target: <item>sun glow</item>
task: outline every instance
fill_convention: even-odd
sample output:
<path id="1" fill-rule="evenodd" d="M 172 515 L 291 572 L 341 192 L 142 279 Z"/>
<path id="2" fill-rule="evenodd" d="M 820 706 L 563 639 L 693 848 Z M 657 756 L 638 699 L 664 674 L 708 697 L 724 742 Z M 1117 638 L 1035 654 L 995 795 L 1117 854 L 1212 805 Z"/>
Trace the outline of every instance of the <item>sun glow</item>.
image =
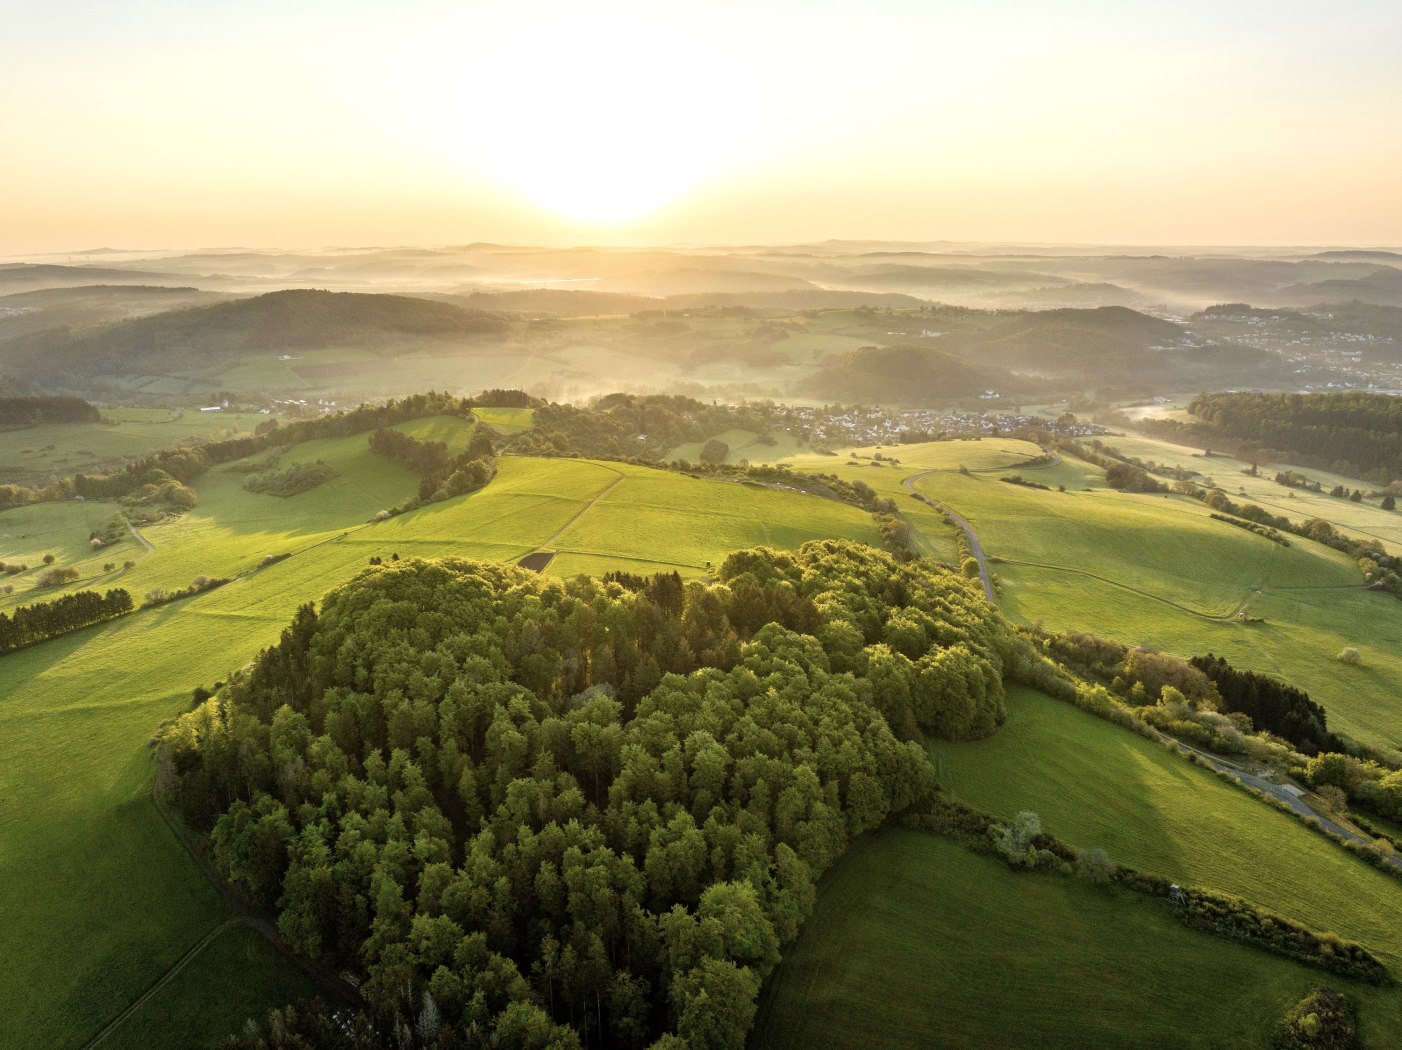
<path id="1" fill-rule="evenodd" d="M 683 27 L 647 16 L 578 12 L 511 29 L 484 45 L 474 57 L 462 89 L 470 119 L 468 140 L 473 157 L 513 190 L 571 220 L 606 226 L 636 219 L 666 205 L 734 162 L 757 125 L 761 92 L 734 52 Z"/>

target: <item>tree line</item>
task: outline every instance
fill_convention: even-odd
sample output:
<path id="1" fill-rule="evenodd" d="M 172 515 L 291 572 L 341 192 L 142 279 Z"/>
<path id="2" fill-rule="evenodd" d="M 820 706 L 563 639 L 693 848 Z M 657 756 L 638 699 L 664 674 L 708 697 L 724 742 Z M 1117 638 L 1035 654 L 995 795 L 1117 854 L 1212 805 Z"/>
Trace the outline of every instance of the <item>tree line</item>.
<path id="1" fill-rule="evenodd" d="M 1187 409 L 1200 423 L 1201 430 L 1247 444 L 1247 458 L 1284 459 L 1385 485 L 1402 477 L 1402 399 L 1390 395 L 1352 391 L 1308 394 L 1222 393 L 1200 395 L 1192 400 Z"/>
<path id="2" fill-rule="evenodd" d="M 299 951 L 362 977 L 363 1029 L 383 1040 L 406 1031 L 413 1046 L 465 1046 L 490 1037 L 500 1046 L 743 1047 L 760 987 L 813 908 L 816 881 L 856 836 L 928 794 L 935 781 L 923 738 L 990 734 L 1004 717 L 1001 667 L 1018 642 L 974 586 L 956 574 L 847 542 L 822 541 L 785 554 L 759 548 L 730 554 L 707 585 L 675 577 L 554 580 L 507 565 L 409 560 L 373 568 L 295 616 L 281 640 L 215 698 L 171 725 L 159 744 L 158 781 L 193 826 L 207 833 L 214 860 L 229 879 L 278 915 L 279 931 Z"/>
<path id="3" fill-rule="evenodd" d="M 51 601 L 17 607 L 10 615 L 0 613 L 0 655 L 132 612 L 134 606 L 130 595 L 125 589 L 111 589 L 104 595 L 91 590 L 64 595 Z"/>
<path id="4" fill-rule="evenodd" d="M 1305 692 L 1274 677 L 1232 667 L 1225 658 L 1209 654 L 1191 658 L 1190 663 L 1213 680 L 1221 703 L 1221 710 L 1246 714 L 1256 729 L 1269 731 L 1287 740 L 1305 755 L 1313 755 L 1323 751 L 1342 751 L 1344 743 L 1328 730 L 1326 710 Z"/>
<path id="5" fill-rule="evenodd" d="M 1269 529 L 1300 536 L 1340 551 L 1355 559 L 1368 587 L 1402 597 L 1402 558 L 1388 553 L 1379 540 L 1358 538 L 1336 531 L 1333 525 L 1325 519 L 1312 518 L 1297 522 L 1282 515 L 1276 515 L 1255 504 L 1235 502 L 1220 489 L 1208 489 L 1184 480 L 1171 486 L 1173 492 L 1197 499 L 1213 510 L 1256 524 L 1264 529 L 1261 535 L 1280 543 L 1280 538 L 1271 534 Z"/>
<path id="6" fill-rule="evenodd" d="M 496 432 L 485 424 L 479 422 L 474 428 L 467 447 L 461 455 L 453 456 L 443 442 L 427 441 L 390 429 L 378 429 L 371 434 L 369 444 L 371 450 L 392 460 L 409 470 L 421 475 L 417 500 L 396 510 L 402 511 L 424 503 L 470 492 L 485 485 L 495 475 L 497 450 L 495 441 Z"/>
<path id="7" fill-rule="evenodd" d="M 519 454 L 542 455 L 572 455 L 602 458 L 633 459 L 656 463 L 679 444 L 709 440 L 716 433 L 737 428 L 766 434 L 771 428 L 763 413 L 749 406 L 709 405 L 685 396 L 610 394 L 586 407 L 562 404 L 546 404 L 536 408 L 533 428 L 513 438 L 512 450 Z"/>
<path id="8" fill-rule="evenodd" d="M 72 396 L 32 396 L 28 397 L 0 397 L 0 426 L 23 426 L 48 423 L 101 422 L 101 416 L 97 408 L 83 398 Z"/>

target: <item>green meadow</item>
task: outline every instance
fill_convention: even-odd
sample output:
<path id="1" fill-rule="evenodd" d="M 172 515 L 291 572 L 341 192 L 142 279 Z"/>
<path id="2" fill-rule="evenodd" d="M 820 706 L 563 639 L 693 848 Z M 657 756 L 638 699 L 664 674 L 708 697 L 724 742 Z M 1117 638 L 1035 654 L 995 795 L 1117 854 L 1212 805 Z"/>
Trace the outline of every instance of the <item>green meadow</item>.
<path id="1" fill-rule="evenodd" d="M 123 528 L 118 540 L 101 548 L 93 549 L 90 542 L 91 533 L 104 531 L 121 509 L 116 503 L 68 501 L 21 506 L 0 511 L 0 561 L 28 566 L 27 572 L 0 576 L 0 588 L 12 584 L 15 593 L 7 597 L 0 596 L 0 608 L 42 599 L 53 593 L 47 589 L 36 589 L 36 580 L 45 569 L 44 556 L 53 555 L 55 567 L 72 566 L 84 577 L 76 586 L 101 588 L 113 584 L 114 576 L 102 567 L 109 562 L 120 566 L 124 561 L 138 558 L 145 549 Z"/>
<path id="2" fill-rule="evenodd" d="M 1045 468 L 1016 469 L 1013 465 L 1035 446 L 991 440 L 894 447 L 900 465 L 874 471 L 841 457 L 800 457 L 791 461 L 800 469 L 828 468 L 894 496 L 910 521 L 928 539 L 931 535 L 915 501 L 898 497 L 900 479 L 937 469 L 916 482 L 918 490 L 966 516 L 979 536 L 998 584 L 1001 610 L 1012 619 L 1057 630 L 1079 630 L 1189 656 L 1213 651 L 1246 668 L 1280 675 L 1310 692 L 1329 711 L 1331 727 L 1371 744 L 1402 744 L 1402 707 L 1394 688 L 1402 676 L 1402 611 L 1394 597 L 1364 589 L 1356 564 L 1343 553 L 1293 536 L 1288 548 L 1210 517 L 1210 510 L 1188 496 L 1133 494 L 1107 488 L 1102 470 L 1073 458 Z M 1360 648 L 1364 666 L 1347 668 L 1334 658 L 1344 646 Z M 1015 473 L 1050 487 L 1044 491 L 998 480 Z"/>
<path id="3" fill-rule="evenodd" d="M 1381 509 L 1377 500 L 1366 500 L 1358 503 L 1326 494 L 1340 484 L 1351 492 L 1356 489 L 1366 493 L 1377 487 L 1358 479 L 1311 468 L 1298 468 L 1285 463 L 1259 463 L 1257 476 L 1246 473 L 1252 465 L 1217 452 L 1205 458 L 1200 450 L 1140 435 L 1105 437 L 1106 444 L 1124 454 L 1155 462 L 1198 471 L 1204 476 L 1193 480 L 1205 485 L 1209 479 L 1239 500 L 1243 498 L 1294 520 L 1320 517 L 1359 537 L 1377 539 L 1395 553 L 1402 548 L 1402 514 Z M 1275 473 L 1292 469 L 1321 484 L 1325 493 L 1288 488 L 1274 482 Z"/>
<path id="4" fill-rule="evenodd" d="M 1010 689 L 1008 722 L 985 741 L 932 744 L 939 781 L 954 796 L 978 808 L 1008 816 L 1025 809 L 1039 813 L 1044 829 L 1076 848 L 1103 848 L 1114 861 L 1169 878 L 1229 892 L 1313 926 L 1365 944 L 1402 974 L 1402 928 L 1396 920 L 1402 905 L 1402 885 L 1296 820 L 1155 743 L 1032 690 Z M 1379 1046 L 1387 1044 L 1383 1034 L 1402 1023 L 1402 991 L 1360 989 L 1368 1029 Z"/>
<path id="5" fill-rule="evenodd" d="M 474 415 L 483 422 L 501 431 L 508 432 L 528 429 L 533 425 L 534 409 L 526 408 L 494 407 L 478 407 L 473 409 Z"/>
<path id="6" fill-rule="evenodd" d="M 339 473 L 318 488 L 285 499 L 248 492 L 238 463 L 214 468 L 197 481 L 198 506 L 177 519 L 143 528 L 151 554 L 132 537 L 94 553 L 87 538 L 117 507 L 76 501 L 0 512 L 0 559 L 29 561 L 7 605 L 28 594 L 43 552 L 84 572 L 78 587 L 125 586 L 138 601 L 151 589 L 186 587 L 195 576 L 236 577 L 229 585 L 0 658 L 0 903 L 10 921 L 0 928 L 0 1046 L 80 1045 L 225 918 L 224 907 L 150 803 L 149 739 L 160 723 L 189 707 L 192 688 L 222 679 L 274 640 L 295 609 L 352 576 L 372 558 L 466 556 L 514 562 L 534 551 L 553 553 L 548 574 L 675 571 L 694 579 L 736 546 L 792 547 L 818 536 L 878 541 L 870 515 L 846 505 L 763 483 L 701 479 L 617 462 L 506 456 L 485 489 L 377 522 L 375 516 L 417 493 L 417 477 L 368 449 L 367 435 L 307 442 L 282 451 L 274 470 L 321 459 Z M 1021 876 L 929 835 L 891 830 L 866 838 L 824 880 L 817 914 L 767 990 L 754 1046 L 988 1045 L 989 1032 L 1005 1032 L 1007 1045 L 1093 1046 L 1125 1031 L 1141 1045 L 1230 1046 L 1262 1042 L 1264 1025 L 1319 978 L 1291 963 L 1184 930 L 1156 906 L 1070 881 Z M 959 557 L 954 531 L 935 510 L 909 496 L 903 479 L 970 519 L 994 562 L 1004 611 L 1015 620 L 1089 631 L 1189 655 L 1211 649 L 1246 667 L 1282 673 L 1328 707 L 1331 726 L 1370 741 L 1402 740 L 1402 708 L 1391 695 L 1402 676 L 1402 631 L 1394 598 L 1365 591 L 1349 558 L 1301 539 L 1287 548 L 1211 519 L 1200 503 L 1181 497 L 1127 495 L 1106 488 L 1101 470 L 1075 460 L 1027 468 L 1041 450 L 1025 441 L 986 439 L 788 455 L 794 469 L 860 480 L 895 501 L 921 551 L 948 563 Z M 1402 974 L 1401 888 L 1316 834 L 1155 745 L 1039 695 L 1013 690 L 1008 724 L 987 741 L 934 747 L 942 785 L 972 804 L 1003 813 L 1036 809 L 1050 833 L 1148 871 L 1237 893 L 1288 915 L 1368 944 Z M 105 1045 L 142 1046 L 173 1030 L 213 1035 L 308 986 L 299 973 L 249 930 L 227 930 L 117 1029 Z M 1364 1016 L 1375 1042 L 1402 1019 L 1402 994 L 1363 990 Z M 465 449 L 473 424 L 445 416 L 401 425 L 414 436 Z M 479 418 L 500 430 L 530 425 L 529 409 L 478 409 Z M 1363 649 L 1363 666 L 1348 668 L 1331 659 L 1344 644 Z M 1012 472 L 1051 487 L 1042 491 L 997 480 Z M 1065 1003 L 1066 988 L 1095 989 L 1083 1002 Z M 219 991 L 237 979 L 244 999 L 233 1003 Z M 104 576 L 102 562 L 137 563 Z M 1201 1023 L 1182 1025 L 1185 1002 Z M 1242 609 L 1265 623 L 1238 622 Z"/>
<path id="7" fill-rule="evenodd" d="M 785 492 L 748 483 L 704 480 L 681 475 L 621 464 L 613 468 L 619 475 L 587 512 L 550 540 L 546 546 L 559 552 L 550 569 L 563 575 L 603 572 L 616 567 L 638 572 L 653 572 L 674 566 L 688 576 L 703 574 L 707 566 L 729 550 L 756 545 L 791 548 L 814 536 L 838 536 L 875 544 L 880 542 L 869 516 L 848 506 L 807 494 Z"/>
<path id="8" fill-rule="evenodd" d="M 752 431 L 735 429 L 715 434 L 709 440 L 719 440 L 728 446 L 729 452 L 723 462 L 738 465 L 742 460 L 754 463 L 772 463 L 806 451 L 804 444 L 787 434 L 779 433 L 770 435 L 768 442 L 760 440 L 762 435 Z M 702 451 L 707 441 L 699 441 L 682 444 L 671 450 L 666 458 L 670 460 L 682 460 L 693 463 L 700 463 Z"/>
<path id="9" fill-rule="evenodd" d="M 1271 1022 L 1317 983 L 1317 975 L 1299 965 L 1179 926 L 1164 905 L 1123 891 L 1097 890 L 1078 880 L 1017 873 L 950 840 L 922 832 L 889 827 L 857 842 L 823 879 L 816 910 L 765 989 L 750 1046 L 774 1050 L 807 1048 L 1024 1047 L 1265 1047 Z"/>
<path id="10" fill-rule="evenodd" d="M 120 1024 L 100 1045 L 106 1050 L 143 1050 L 169 1044 L 173 1033 L 179 1033 L 187 1045 L 201 1045 L 242 1029 L 251 1015 L 262 1024 L 266 1019 L 260 1011 L 264 1004 L 285 1005 L 291 995 L 304 990 L 313 997 L 319 992 L 293 961 L 269 945 L 260 934 L 241 926 L 221 932 L 180 972 Z M 232 976 L 237 974 L 236 994 L 230 994 Z"/>

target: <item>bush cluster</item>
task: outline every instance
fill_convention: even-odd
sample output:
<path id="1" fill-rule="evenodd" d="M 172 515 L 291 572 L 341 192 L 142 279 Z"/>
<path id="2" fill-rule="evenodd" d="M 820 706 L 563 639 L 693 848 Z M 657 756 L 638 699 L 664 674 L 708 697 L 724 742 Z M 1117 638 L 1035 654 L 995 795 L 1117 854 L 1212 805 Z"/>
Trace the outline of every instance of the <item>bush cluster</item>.
<path id="1" fill-rule="evenodd" d="M 245 481 L 244 488 L 251 492 L 285 498 L 309 491 L 339 476 L 335 468 L 320 460 L 313 462 L 296 464 L 282 471 L 257 474 Z"/>

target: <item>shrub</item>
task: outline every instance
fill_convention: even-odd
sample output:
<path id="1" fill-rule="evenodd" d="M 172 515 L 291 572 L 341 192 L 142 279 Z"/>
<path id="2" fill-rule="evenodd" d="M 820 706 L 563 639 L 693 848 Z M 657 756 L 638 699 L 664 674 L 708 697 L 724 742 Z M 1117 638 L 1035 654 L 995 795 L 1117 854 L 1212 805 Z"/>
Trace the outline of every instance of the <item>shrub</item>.
<path id="1" fill-rule="evenodd" d="M 281 472 L 258 474 L 245 482 L 245 488 L 253 492 L 285 498 L 308 491 L 338 476 L 338 472 L 330 465 L 319 460 L 313 463 L 297 464 Z"/>
<path id="2" fill-rule="evenodd" d="M 1274 1050 L 1349 1050 L 1361 1046 L 1356 1004 L 1348 995 L 1325 988 L 1317 988 L 1289 1010 L 1274 1033 L 1271 1044 Z"/>
<path id="3" fill-rule="evenodd" d="M 1091 848 L 1077 852 L 1074 869 L 1077 876 L 1094 885 L 1101 886 L 1109 885 L 1115 879 L 1116 867 L 1103 849 Z"/>
<path id="4" fill-rule="evenodd" d="M 1342 648 L 1336 657 L 1340 662 L 1350 666 L 1358 666 L 1362 664 L 1362 657 L 1360 651 L 1355 647 L 1350 646 Z"/>
<path id="5" fill-rule="evenodd" d="M 1011 865 L 1032 869 L 1054 866 L 1060 859 L 1054 851 L 1039 847 L 1038 842 L 1044 838 L 1038 816 L 1029 810 L 1017 813 L 1010 825 L 995 825 L 989 828 L 988 833 L 998 853 Z"/>
<path id="6" fill-rule="evenodd" d="M 56 568 L 50 568 L 41 573 L 36 580 L 36 588 L 48 588 L 60 586 L 76 581 L 81 577 L 78 570 L 70 565 Z"/>
<path id="7" fill-rule="evenodd" d="M 1347 813 L 1348 795 L 1343 788 L 1331 784 L 1327 784 L 1318 788 L 1317 793 L 1326 812 L 1336 815 Z"/>

